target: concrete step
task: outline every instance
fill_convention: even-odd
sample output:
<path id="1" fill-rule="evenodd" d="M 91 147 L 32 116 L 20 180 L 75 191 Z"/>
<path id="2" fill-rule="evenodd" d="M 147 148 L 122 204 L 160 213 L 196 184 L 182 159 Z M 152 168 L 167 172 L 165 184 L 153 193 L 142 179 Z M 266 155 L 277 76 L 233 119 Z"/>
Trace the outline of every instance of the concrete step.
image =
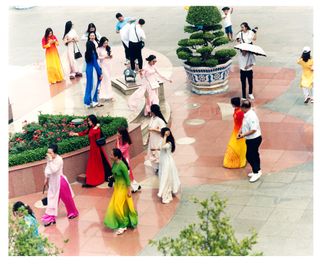
<path id="1" fill-rule="evenodd" d="M 82 184 L 84 184 L 86 179 L 86 175 L 83 173 L 81 174 L 79 174 L 76 179 L 76 181 Z"/>

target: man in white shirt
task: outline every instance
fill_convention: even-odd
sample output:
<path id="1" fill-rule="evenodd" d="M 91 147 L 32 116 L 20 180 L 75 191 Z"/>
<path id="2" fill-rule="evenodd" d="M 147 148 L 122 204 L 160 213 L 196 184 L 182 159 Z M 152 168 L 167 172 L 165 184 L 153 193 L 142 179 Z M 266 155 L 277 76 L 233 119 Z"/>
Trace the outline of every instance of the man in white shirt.
<path id="1" fill-rule="evenodd" d="M 223 7 L 222 10 L 224 14 L 222 16 L 223 21 L 225 29 L 225 33 L 227 34 L 229 41 L 233 41 L 233 33 L 232 28 L 231 15 L 233 11 L 233 8 L 225 7 Z"/>
<path id="2" fill-rule="evenodd" d="M 126 63 L 126 64 L 129 63 L 130 58 L 129 53 L 129 36 L 128 38 L 129 32 L 128 34 L 130 24 L 136 20 L 136 18 L 126 17 L 124 17 L 121 13 L 117 13 L 116 16 L 116 18 L 118 21 L 116 25 L 116 33 L 119 33 L 125 51 Z"/>
<path id="3" fill-rule="evenodd" d="M 252 173 L 248 173 L 249 181 L 252 183 L 256 181 L 260 178 L 262 174 L 260 166 L 260 162 L 259 147 L 261 145 L 262 139 L 261 134 L 261 130 L 258 117 L 254 111 L 251 107 L 251 104 L 249 100 L 244 100 L 241 105 L 241 108 L 244 113 L 244 117 L 241 129 L 240 128 L 239 133 L 237 139 L 245 138 L 246 140 L 247 151 L 246 152 L 246 158 L 248 162 L 252 168 Z"/>
<path id="4" fill-rule="evenodd" d="M 249 97 L 252 101 L 254 99 L 253 92 L 253 72 L 252 68 L 255 64 L 255 57 L 253 53 L 241 50 L 240 49 L 239 58 L 240 77 L 242 88 L 242 100 L 246 99 L 246 79 L 248 79 L 249 91 Z"/>
<path id="5" fill-rule="evenodd" d="M 141 75 L 143 63 L 141 50 L 142 50 L 144 43 L 143 41 L 147 38 L 146 37 L 144 31 L 142 27 L 145 23 L 145 19 L 140 19 L 139 18 L 138 23 L 134 23 L 130 25 L 129 34 L 129 47 L 130 59 L 131 69 L 135 71 L 135 59 L 139 60 L 138 61 L 139 69 Z"/>

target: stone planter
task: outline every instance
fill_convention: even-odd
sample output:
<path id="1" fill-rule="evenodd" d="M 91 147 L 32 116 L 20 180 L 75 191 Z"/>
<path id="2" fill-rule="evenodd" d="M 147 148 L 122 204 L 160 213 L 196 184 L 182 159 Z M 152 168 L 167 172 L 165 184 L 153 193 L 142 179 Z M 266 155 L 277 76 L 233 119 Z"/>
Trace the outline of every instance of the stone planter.
<path id="1" fill-rule="evenodd" d="M 197 94 L 214 94 L 221 93 L 225 92 L 228 88 L 228 78 L 232 62 L 231 58 L 229 61 L 224 64 L 217 65 L 216 67 L 193 67 L 185 64 L 184 67 L 187 74 L 189 80 L 192 86 L 192 91 Z"/>
<path id="2" fill-rule="evenodd" d="M 9 198 L 17 197 L 28 194 L 42 191 L 44 179 L 44 171 L 46 164 L 46 160 L 42 160 L 21 165 L 15 166 L 9 168 Z M 68 153 L 62 155 L 64 162 L 64 168 L 63 170 L 70 183 L 75 182 L 78 175 L 85 173 L 89 152 L 89 146 L 88 146 L 81 149 Z M 143 144 L 140 124 L 135 124 L 131 123 L 128 130 L 133 143 L 130 148 L 130 157 L 133 158 L 143 152 Z M 106 144 L 103 147 L 109 155 L 116 144 L 116 136 L 113 136 L 107 139 Z"/>

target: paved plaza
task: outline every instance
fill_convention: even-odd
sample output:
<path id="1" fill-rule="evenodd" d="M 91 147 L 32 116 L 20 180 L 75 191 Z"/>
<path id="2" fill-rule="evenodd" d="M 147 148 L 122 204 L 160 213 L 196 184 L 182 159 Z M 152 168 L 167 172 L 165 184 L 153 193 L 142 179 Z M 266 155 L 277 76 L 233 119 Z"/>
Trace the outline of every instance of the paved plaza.
<path id="1" fill-rule="evenodd" d="M 148 245 L 149 239 L 159 239 L 165 236 L 176 236 L 187 223 L 197 222 L 197 208 L 190 200 L 191 196 L 207 199 L 214 191 L 227 200 L 226 213 L 230 218 L 238 238 L 249 235 L 252 227 L 258 232 L 258 243 L 254 248 L 268 256 L 301 255 L 313 255 L 313 104 L 303 104 L 303 96 L 299 86 L 300 72 L 296 61 L 305 45 L 312 46 L 312 8 L 280 7 L 235 7 L 232 19 L 235 32 L 242 21 L 259 27 L 257 44 L 263 47 L 269 57 L 258 59 L 254 71 L 254 108 L 260 118 L 263 140 L 260 151 L 263 176 L 257 183 L 249 183 L 247 177 L 250 167 L 230 170 L 222 167 L 223 157 L 233 126 L 232 115 L 233 111 L 229 103 L 231 97 L 240 96 L 241 87 L 237 62 L 235 57 L 230 75 L 228 92 L 219 95 L 201 96 L 192 93 L 181 63 L 176 56 L 177 41 L 184 36 L 183 29 L 186 13 L 182 7 L 160 8 L 153 7 L 143 8 L 123 7 L 119 10 L 112 8 L 85 8 L 86 16 L 83 8 L 55 7 L 50 8 L 36 7 L 26 11 L 9 10 L 10 28 L 16 28 L 10 35 L 9 63 L 11 68 L 21 72 L 20 78 L 10 80 L 14 87 L 9 93 L 15 99 L 12 103 L 16 121 L 8 128 L 12 132 L 19 129 L 23 120 L 33 120 L 38 112 L 86 114 L 90 112 L 82 107 L 82 98 L 85 85 L 85 77 L 80 81 L 70 81 L 48 87 L 44 65 L 44 54 L 39 45 L 46 26 L 52 27 L 56 35 L 61 36 L 65 20 L 72 19 L 79 35 L 89 22 L 94 22 L 102 35 L 107 34 L 111 41 L 115 59 L 112 71 L 113 76 L 121 75 L 122 49 L 119 38 L 114 31 L 115 20 L 114 14 L 119 11 L 127 15 L 142 17 L 146 20 L 145 30 L 147 37 L 144 59 L 150 52 L 157 55 L 161 72 L 173 80 L 171 84 L 165 82 L 165 96 L 169 111 L 172 131 L 177 142 L 177 148 L 174 156 L 182 185 L 182 192 L 168 205 L 162 204 L 157 197 L 158 179 L 145 161 L 146 151 L 131 159 L 134 177 L 141 183 L 142 191 L 132 195 L 139 217 L 138 227 L 119 236 L 103 226 L 103 220 L 112 192 L 105 184 L 93 189 L 83 189 L 78 182 L 71 184 L 75 194 L 75 201 L 80 213 L 77 219 L 67 220 L 64 207 L 60 207 L 56 225 L 45 228 L 41 226 L 40 231 L 59 247 L 64 248 L 64 256 L 79 255 L 135 255 L 161 255 L 155 248 Z M 125 97 L 114 88 L 117 94 L 115 103 L 108 103 L 96 114 L 125 115 L 130 122 L 137 115 L 128 110 Z M 18 86 L 26 76 L 31 93 L 41 95 L 21 107 Z M 43 196 L 40 192 L 10 199 L 10 201 L 21 200 L 33 206 Z M 19 47 L 21 32 L 33 32 L 23 45 Z M 36 216 L 39 221 L 45 209 L 34 207 Z M 166 34 L 159 34 L 159 27 L 166 30 Z M 302 32 L 302 36 L 296 39 L 296 31 Z M 64 47 L 60 47 L 60 54 L 64 53 Z M 36 81 L 37 73 L 41 78 Z M 21 23 L 27 19 L 30 23 Z M 24 54 L 28 48 L 28 57 Z"/>

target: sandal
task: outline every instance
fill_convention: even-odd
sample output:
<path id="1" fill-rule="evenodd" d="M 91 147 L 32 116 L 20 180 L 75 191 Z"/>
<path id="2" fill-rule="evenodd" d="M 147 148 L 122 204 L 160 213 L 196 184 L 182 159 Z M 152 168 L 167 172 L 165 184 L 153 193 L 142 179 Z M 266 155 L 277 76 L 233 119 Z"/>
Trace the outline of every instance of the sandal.
<path id="1" fill-rule="evenodd" d="M 56 221 L 54 221 L 44 224 L 44 227 L 47 227 L 53 224 L 56 224 Z"/>
<path id="2" fill-rule="evenodd" d="M 68 219 L 71 219 L 69 220 L 76 218 L 78 216 L 76 215 L 71 215 L 73 216 L 69 216 Z"/>

